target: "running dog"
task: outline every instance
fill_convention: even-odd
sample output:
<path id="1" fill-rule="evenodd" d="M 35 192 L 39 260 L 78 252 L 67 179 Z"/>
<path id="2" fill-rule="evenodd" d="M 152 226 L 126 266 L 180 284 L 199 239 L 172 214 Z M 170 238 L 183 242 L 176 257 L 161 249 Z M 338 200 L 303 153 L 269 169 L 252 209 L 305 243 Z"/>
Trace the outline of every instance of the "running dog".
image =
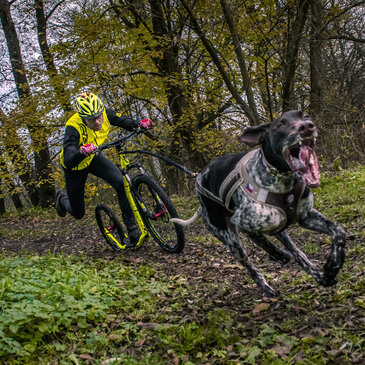
<path id="1" fill-rule="evenodd" d="M 215 160 L 205 167 L 196 180 L 197 194 L 201 205 L 192 218 L 186 221 L 175 218 L 173 222 L 185 226 L 191 224 L 201 216 L 205 225 L 210 232 L 227 246 L 237 261 L 247 268 L 251 276 L 266 297 L 274 297 L 277 293 L 267 282 L 261 273 L 250 261 L 246 251 L 239 237 L 239 231 L 267 252 L 271 258 L 283 265 L 293 256 L 302 268 L 313 277 L 318 284 L 327 287 L 337 283 L 336 277 L 343 265 L 345 258 L 345 231 L 313 208 L 313 196 L 310 189 L 319 185 L 320 176 L 317 159 L 314 148 L 318 134 L 316 125 L 308 115 L 301 111 L 287 111 L 272 123 L 246 128 L 238 139 L 251 147 L 260 146 L 250 152 L 226 155 Z M 302 227 L 329 235 L 332 239 L 331 250 L 322 271 L 313 264 L 307 257 L 293 242 L 286 231 L 287 226 L 297 222 Z M 286 251 L 272 243 L 265 235 L 274 236 L 284 244 Z"/>

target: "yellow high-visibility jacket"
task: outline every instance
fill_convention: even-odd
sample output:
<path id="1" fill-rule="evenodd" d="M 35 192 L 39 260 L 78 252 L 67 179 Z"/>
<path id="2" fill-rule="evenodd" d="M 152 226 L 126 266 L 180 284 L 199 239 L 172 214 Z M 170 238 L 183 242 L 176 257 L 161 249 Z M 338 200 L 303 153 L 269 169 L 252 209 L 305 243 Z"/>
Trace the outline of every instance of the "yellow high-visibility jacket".
<path id="1" fill-rule="evenodd" d="M 138 126 L 138 121 L 128 117 L 123 116 L 110 109 L 104 109 L 103 114 L 103 123 L 100 131 L 95 131 L 87 127 L 80 116 L 76 113 L 66 122 L 63 146 L 60 156 L 61 165 L 66 169 L 81 170 L 89 166 L 95 155 L 85 156 L 80 152 L 80 147 L 91 142 L 96 146 L 103 144 L 109 133 L 112 125 L 121 127 L 131 131 Z"/>

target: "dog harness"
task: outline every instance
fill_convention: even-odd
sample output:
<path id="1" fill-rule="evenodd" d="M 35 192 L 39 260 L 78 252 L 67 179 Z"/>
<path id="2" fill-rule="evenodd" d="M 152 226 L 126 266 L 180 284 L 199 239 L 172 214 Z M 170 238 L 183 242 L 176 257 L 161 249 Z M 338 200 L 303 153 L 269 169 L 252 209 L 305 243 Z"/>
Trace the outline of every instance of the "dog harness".
<path id="1" fill-rule="evenodd" d="M 240 189 L 253 200 L 267 206 L 279 209 L 286 218 L 280 226 L 277 231 L 278 232 L 282 231 L 294 221 L 298 203 L 304 193 L 305 187 L 305 182 L 301 179 L 296 179 L 292 190 L 286 193 L 282 194 L 272 192 L 265 189 L 256 184 L 256 183 L 247 172 L 246 167 L 247 163 L 257 151 L 257 149 L 249 152 L 241 158 L 233 169 L 224 180 L 219 189 L 219 196 L 217 196 L 207 189 L 202 186 L 199 177 L 196 181 L 196 188 L 199 193 L 218 203 L 223 206 L 232 213 L 231 200 L 232 196 L 237 189 Z"/>

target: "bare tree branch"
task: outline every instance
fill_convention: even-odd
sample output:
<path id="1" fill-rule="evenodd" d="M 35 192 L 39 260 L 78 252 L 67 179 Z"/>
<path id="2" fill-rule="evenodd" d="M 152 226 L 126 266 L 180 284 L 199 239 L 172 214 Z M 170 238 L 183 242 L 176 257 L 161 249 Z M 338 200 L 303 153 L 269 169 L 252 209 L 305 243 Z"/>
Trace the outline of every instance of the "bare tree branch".
<path id="1" fill-rule="evenodd" d="M 206 37 L 191 9 L 185 0 L 180 0 L 182 4 L 188 13 L 195 31 L 197 33 L 205 47 L 211 56 L 213 61 L 221 75 L 227 87 L 231 93 L 233 97 L 250 119 L 251 123 L 255 124 L 255 117 L 251 109 L 248 105 L 242 98 L 232 83 L 227 73 L 222 64 L 217 51 L 211 43 Z"/>
<path id="2" fill-rule="evenodd" d="M 338 35 L 336 36 L 332 36 L 324 38 L 328 40 L 331 39 L 340 39 L 350 41 L 357 43 L 365 43 L 365 39 L 364 38 L 360 38 L 348 36 L 342 35 Z"/>
<path id="3" fill-rule="evenodd" d="M 46 21 L 48 21 L 48 20 L 52 15 L 57 8 L 63 3 L 67 0 L 60 0 L 51 10 L 47 16 L 46 17 Z"/>

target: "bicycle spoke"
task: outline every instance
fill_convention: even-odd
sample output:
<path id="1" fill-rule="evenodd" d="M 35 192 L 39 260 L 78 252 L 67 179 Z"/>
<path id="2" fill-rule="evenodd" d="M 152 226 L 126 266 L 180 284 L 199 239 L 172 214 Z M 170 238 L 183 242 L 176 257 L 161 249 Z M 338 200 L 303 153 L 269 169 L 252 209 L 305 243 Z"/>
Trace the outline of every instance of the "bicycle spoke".
<path id="1" fill-rule="evenodd" d="M 139 208 L 142 217 L 147 227 L 155 241 L 166 251 L 172 253 L 180 253 L 184 246 L 184 234 L 181 227 L 170 222 L 170 217 L 177 217 L 177 214 L 172 202 L 160 186 L 150 178 L 144 175 L 137 175 L 132 182 L 138 192 L 139 204 L 140 202 Z"/>
<path id="2" fill-rule="evenodd" d="M 116 217 L 112 211 L 109 207 L 103 204 L 99 204 L 95 209 L 95 213 L 97 222 L 100 230 L 104 238 L 114 251 L 119 251 L 126 248 L 125 244 L 123 242 L 125 236 L 121 225 Z"/>

